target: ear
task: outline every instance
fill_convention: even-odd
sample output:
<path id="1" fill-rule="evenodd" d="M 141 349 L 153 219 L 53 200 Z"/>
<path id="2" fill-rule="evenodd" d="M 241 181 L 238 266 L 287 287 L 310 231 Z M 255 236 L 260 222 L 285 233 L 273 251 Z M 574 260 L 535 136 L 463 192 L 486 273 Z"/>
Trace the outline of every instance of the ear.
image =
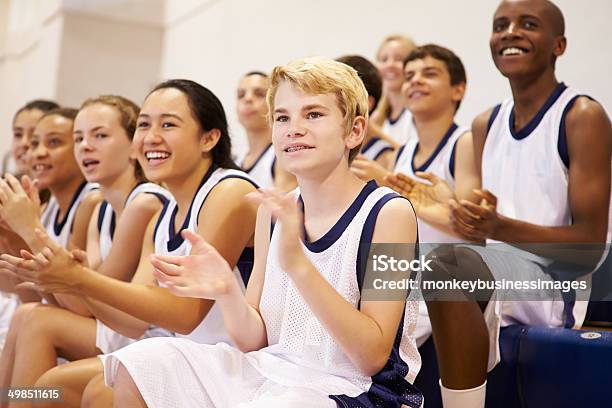
<path id="1" fill-rule="evenodd" d="M 360 145 L 363 141 L 366 135 L 367 127 L 367 120 L 362 116 L 358 116 L 354 119 L 352 127 L 348 135 L 345 140 L 346 147 L 350 150 Z"/>
<path id="2" fill-rule="evenodd" d="M 457 103 L 461 101 L 464 97 L 466 89 L 466 85 L 465 81 L 460 83 L 452 86 L 452 100 Z"/>
<path id="3" fill-rule="evenodd" d="M 204 132 L 201 136 L 200 141 L 200 151 L 203 153 L 207 153 L 211 151 L 215 147 L 221 136 L 220 130 L 215 128 L 209 131 Z"/>
<path id="4" fill-rule="evenodd" d="M 567 47 L 567 40 L 565 36 L 557 36 L 555 40 L 555 46 L 553 50 L 553 53 L 555 57 L 559 57 L 563 55 Z"/>

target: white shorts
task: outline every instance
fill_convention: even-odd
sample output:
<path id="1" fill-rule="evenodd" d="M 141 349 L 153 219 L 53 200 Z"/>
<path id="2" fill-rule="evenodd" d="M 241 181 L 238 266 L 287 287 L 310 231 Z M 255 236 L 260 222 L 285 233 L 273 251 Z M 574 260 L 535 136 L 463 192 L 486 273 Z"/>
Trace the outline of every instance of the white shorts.
<path id="1" fill-rule="evenodd" d="M 100 321 L 96 319 L 96 346 L 103 354 L 107 354 L 113 352 L 137 341 L 139 339 L 134 339 L 123 335 L 115 331 Z M 141 338 L 141 339 L 153 337 L 171 337 L 175 335 L 172 332 L 158 327 L 152 327 L 145 332 Z"/>
<path id="2" fill-rule="evenodd" d="M 8 332 L 10 325 L 12 317 L 15 311 L 20 304 L 18 296 L 14 294 L 2 292 L 0 290 L 0 351 L 3 349 L 5 338 Z"/>
<path id="3" fill-rule="evenodd" d="M 244 353 L 224 343 L 213 345 L 200 344 L 183 338 L 155 338 L 140 341 L 109 355 L 100 356 L 104 366 L 105 381 L 110 387 L 114 384 L 120 362 L 126 368 L 148 406 L 169 408 L 200 407 L 337 407 L 336 403 L 328 396 L 342 394 L 353 396 L 361 394 L 363 390 L 345 378 L 332 375 L 323 371 L 298 365 L 287 358 L 269 352 L 275 345 L 259 351 Z"/>

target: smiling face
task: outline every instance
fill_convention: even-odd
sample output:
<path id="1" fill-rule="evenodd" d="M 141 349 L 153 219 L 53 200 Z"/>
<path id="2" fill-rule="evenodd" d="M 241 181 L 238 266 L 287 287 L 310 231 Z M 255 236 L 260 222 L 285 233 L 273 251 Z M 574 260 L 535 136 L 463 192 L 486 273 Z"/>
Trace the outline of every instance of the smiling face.
<path id="1" fill-rule="evenodd" d="M 32 177 L 38 180 L 40 189 L 50 188 L 51 189 L 58 188 L 76 177 L 82 177 L 73 153 L 73 121 L 58 115 L 50 115 L 43 118 L 39 121 L 35 129 L 30 142 L 30 160 Z"/>
<path id="2" fill-rule="evenodd" d="M 259 74 L 251 74 L 243 77 L 240 81 L 237 91 L 237 96 L 236 109 L 239 121 L 244 128 L 248 131 L 253 130 L 265 129 L 269 128 L 267 117 L 268 111 L 266 101 L 266 95 L 269 85 L 269 79 Z"/>
<path id="3" fill-rule="evenodd" d="M 90 182 L 98 182 L 104 185 L 110 184 L 126 170 L 134 171 L 130 161 L 132 153 L 132 146 L 131 141 L 121 123 L 121 117 L 117 109 L 101 103 L 86 106 L 80 110 L 75 120 L 74 129 L 74 151 L 77 162 L 86 178 Z"/>
<path id="4" fill-rule="evenodd" d="M 31 170 L 28 162 L 29 158 L 28 151 L 31 137 L 36 126 L 36 125 L 44 113 L 38 109 L 31 109 L 29 110 L 23 110 L 16 115 L 13 122 L 13 137 L 11 149 L 11 154 L 17 165 L 18 172 L 22 174 L 26 174 Z"/>
<path id="5" fill-rule="evenodd" d="M 456 85 L 451 85 L 451 80 L 449 72 L 444 62 L 430 56 L 426 56 L 425 58 L 412 60 L 407 63 L 404 69 L 405 80 L 402 90 L 406 103 L 407 107 L 415 117 L 424 116 L 438 116 L 442 111 L 449 110 L 454 111 L 458 103 L 463 97 L 465 89 L 465 83 L 461 83 Z"/>
<path id="6" fill-rule="evenodd" d="M 399 40 L 390 40 L 383 44 L 378 52 L 376 64 L 381 76 L 383 84 L 383 89 L 388 92 L 399 92 L 403 83 L 403 62 L 413 49 L 414 48 L 407 43 Z"/>
<path id="7" fill-rule="evenodd" d="M 536 75 L 549 69 L 554 69 L 554 60 L 564 52 L 566 43 L 563 34 L 563 17 L 555 6 L 544 0 L 505 0 L 499 6 L 495 13 L 493 23 L 493 30 L 490 40 L 490 48 L 495 65 L 502 74 L 509 78 L 516 78 L 527 75 Z"/>
<path id="8" fill-rule="evenodd" d="M 167 182 L 188 177 L 196 170 L 203 160 L 201 143 L 203 132 L 192 114 L 187 97 L 183 92 L 174 88 L 162 88 L 151 93 L 146 99 L 139 115 L 133 145 L 137 157 L 148 179 L 157 182 Z"/>
<path id="9" fill-rule="evenodd" d="M 274 100 L 273 123 L 273 142 L 277 159 L 283 168 L 298 177 L 311 177 L 317 174 L 328 174 L 342 162 L 348 167 L 348 161 L 349 151 L 361 144 L 364 134 L 350 134 L 347 138 L 344 116 L 339 107 L 336 95 L 332 94 L 320 94 L 314 95 L 306 93 L 287 81 L 283 81 L 279 84 Z"/>

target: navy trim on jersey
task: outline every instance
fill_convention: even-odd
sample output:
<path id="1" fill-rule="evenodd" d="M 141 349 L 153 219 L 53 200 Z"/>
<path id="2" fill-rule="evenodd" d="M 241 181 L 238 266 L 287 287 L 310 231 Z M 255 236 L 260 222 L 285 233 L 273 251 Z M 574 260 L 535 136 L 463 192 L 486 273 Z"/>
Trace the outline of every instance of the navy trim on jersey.
<path id="1" fill-rule="evenodd" d="M 404 405 L 413 408 L 418 408 L 422 406 L 423 402 L 423 396 L 416 386 L 408 382 L 405 378 L 410 369 L 408 365 L 401 357 L 399 352 L 403 331 L 405 307 L 404 309 L 389 358 L 381 371 L 371 377 L 372 383 L 369 390 L 355 397 L 350 397 L 346 395 L 330 395 L 329 398 L 335 401 L 339 407 L 364 408 L 398 408 Z"/>
<path id="2" fill-rule="evenodd" d="M 515 115 L 514 106 L 512 109 L 509 116 L 509 129 L 511 134 L 514 139 L 519 140 L 526 138 L 534 131 L 550 108 L 567 88 L 567 86 L 563 83 L 559 83 L 552 92 L 551 94 L 537 113 L 523 128 L 517 131 L 514 130 L 514 125 Z"/>
<path id="3" fill-rule="evenodd" d="M 494 107 L 488 120 L 485 136 L 485 139 L 488 134 L 495 120 L 499 113 L 501 106 L 501 104 L 499 104 Z"/>
<path id="4" fill-rule="evenodd" d="M 255 161 L 248 169 L 244 168 L 242 168 L 243 171 L 247 173 L 248 173 L 254 169 L 254 168 L 259 162 L 262 158 L 268 151 L 272 146 L 272 143 L 270 143 L 263 151 Z"/>
<path id="5" fill-rule="evenodd" d="M 185 219 L 181 227 L 175 233 L 175 220 L 178 210 L 178 203 L 176 203 L 175 207 L 170 217 L 168 228 L 169 236 L 170 237 L 167 243 L 167 249 L 171 252 L 177 249 L 185 241 L 181 234 L 183 230 L 187 229 L 189 224 L 193 205 L 198 192 L 218 167 L 216 164 L 212 164 L 205 174 L 195 192 Z"/>
<path id="6" fill-rule="evenodd" d="M 374 158 L 374 160 L 378 160 L 383 154 L 389 151 L 393 151 L 394 150 L 393 148 L 389 146 L 390 147 L 385 147 L 380 150 L 376 155 Z"/>
<path id="7" fill-rule="evenodd" d="M 155 196 L 161 203 L 163 205 L 164 205 L 169 201 L 167 197 L 162 194 L 158 192 L 145 192 L 146 194 L 150 194 Z"/>
<path id="8" fill-rule="evenodd" d="M 98 215 L 97 224 L 98 233 L 100 234 L 102 230 L 102 226 L 106 209 L 109 204 L 107 201 L 103 201 L 100 206 Z"/>
<path id="9" fill-rule="evenodd" d="M 329 398 L 335 401 L 340 407 L 363 408 L 398 408 L 403 405 L 413 408 L 418 408 L 422 406 L 423 402 L 423 396 L 416 386 L 408 382 L 405 378 L 411 370 L 408 364 L 402 359 L 399 351 L 403 333 L 405 306 L 402 314 L 394 342 L 390 355 L 384 367 L 378 373 L 371 377 L 372 383 L 368 391 L 354 397 L 350 397 L 344 394 L 340 395 L 329 395 Z M 390 194 L 382 198 L 381 201 L 385 199 Z"/>
<path id="10" fill-rule="evenodd" d="M 467 131 L 466 131 L 458 137 L 453 146 L 450 157 L 449 164 L 449 170 L 452 177 L 455 178 L 455 171 L 456 151 L 457 145 L 459 141 Z"/>
<path id="11" fill-rule="evenodd" d="M 254 265 L 254 247 L 245 247 L 238 260 L 236 266 L 240 273 L 243 282 L 246 288 Z"/>
<path id="12" fill-rule="evenodd" d="M 559 130 L 558 145 L 558 149 L 559 155 L 564 164 L 568 170 L 570 166 L 570 161 L 569 152 L 567 144 L 566 125 L 566 116 L 569 111 L 573 106 L 579 97 L 584 97 L 588 98 L 593 101 L 595 100 L 587 95 L 576 95 L 568 102 L 562 113 Z"/>
<path id="13" fill-rule="evenodd" d="M 324 251 L 330 247 L 341 236 L 364 203 L 369 194 L 378 187 L 375 181 L 372 180 L 367 183 L 353 202 L 345 212 L 335 224 L 327 233 L 317 240 L 313 242 L 309 242 L 306 232 L 304 223 L 302 226 L 304 241 L 305 246 L 312 252 L 319 253 Z M 303 205 L 304 205 L 301 194 L 298 200 L 303 210 Z"/>
<path id="14" fill-rule="evenodd" d="M 402 110 L 397 118 L 393 120 L 389 117 L 387 119 L 390 125 L 395 125 L 401 118 L 404 114 L 406 110 L 404 109 L 402 109 Z"/>
<path id="15" fill-rule="evenodd" d="M 157 233 L 160 225 L 164 217 L 164 216 L 172 202 L 171 200 L 167 200 L 164 204 L 156 223 L 154 230 L 153 237 L 153 241 L 155 245 Z"/>
<path id="16" fill-rule="evenodd" d="M 361 292 L 370 249 L 377 218 L 380 211 L 387 202 L 394 198 L 404 198 L 396 193 L 388 193 L 380 199 L 372 208 L 365 221 L 360 238 L 360 241 L 357 256 L 356 269 L 356 273 L 359 290 Z"/>
<path id="17" fill-rule="evenodd" d="M 450 157 L 449 162 L 449 169 L 450 173 L 454 180 L 455 174 L 455 169 L 456 151 L 457 143 L 459 139 L 457 139 L 457 140 L 453 146 Z"/>
<path id="18" fill-rule="evenodd" d="M 397 153 L 395 160 L 394 167 L 398 165 L 397 164 L 400 158 L 402 153 L 406 146 L 405 144 L 401 146 L 400 146 Z"/>
<path id="19" fill-rule="evenodd" d="M 362 146 L 361 151 L 363 153 L 364 153 L 374 145 L 377 141 L 381 140 L 380 138 L 375 136 L 376 137 L 372 137 L 366 144 Z"/>
<path id="20" fill-rule="evenodd" d="M 218 184 L 223 181 L 227 179 L 231 179 L 232 178 L 237 179 L 241 179 L 245 180 L 251 184 L 256 188 L 259 189 L 259 187 L 257 183 L 253 180 L 241 175 L 231 174 L 221 178 L 217 183 Z"/>
<path id="21" fill-rule="evenodd" d="M 361 148 L 361 153 L 364 154 L 371 148 L 373 147 L 376 142 L 384 140 L 378 137 L 374 137 L 368 141 L 368 143 Z M 377 160 L 380 156 L 388 151 L 394 151 L 393 147 L 389 146 L 385 146 L 379 151 L 373 159 L 373 160 Z"/>
<path id="22" fill-rule="evenodd" d="M 111 216 L 110 227 L 110 235 L 111 239 L 113 239 L 116 226 L 116 216 L 114 211 L 113 211 Z"/>
<path id="23" fill-rule="evenodd" d="M 59 215 L 60 211 L 59 205 L 56 213 L 54 218 L 54 222 L 53 229 L 56 236 L 60 235 L 67 221 L 69 215 L 79 196 L 87 184 L 84 180 L 81 185 L 77 189 L 73 196 L 69 206 L 67 210 L 63 220 L 58 224 L 57 219 Z M 70 227 L 72 232 L 72 224 Z"/>
<path id="24" fill-rule="evenodd" d="M 411 166 L 414 173 L 418 171 L 422 172 L 426 171 L 429 166 L 437 156 L 444 147 L 454 132 L 458 127 L 456 123 L 453 122 L 439 143 L 435 150 L 431 155 L 422 165 L 417 168 L 415 168 L 414 160 L 419 148 L 419 142 L 416 143 L 412 157 Z"/>
<path id="25" fill-rule="evenodd" d="M 271 172 L 272 180 L 275 180 L 275 170 L 276 160 L 276 156 L 274 156 L 271 167 Z"/>

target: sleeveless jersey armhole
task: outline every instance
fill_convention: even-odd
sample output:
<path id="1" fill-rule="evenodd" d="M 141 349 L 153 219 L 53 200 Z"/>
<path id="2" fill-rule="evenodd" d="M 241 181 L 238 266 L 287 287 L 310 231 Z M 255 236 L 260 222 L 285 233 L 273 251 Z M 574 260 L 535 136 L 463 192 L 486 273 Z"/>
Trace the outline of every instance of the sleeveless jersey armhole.
<path id="1" fill-rule="evenodd" d="M 108 205 L 108 201 L 103 201 L 100 206 L 98 212 L 97 225 L 98 233 L 101 233 L 102 229 L 103 219 L 104 221 L 104 215 L 106 211 Z"/>
<path id="2" fill-rule="evenodd" d="M 487 127 L 485 135 L 485 139 L 488 134 L 493 124 L 499 113 L 501 106 L 501 104 L 499 104 L 494 107 L 488 120 Z"/>
<path id="3" fill-rule="evenodd" d="M 570 166 L 570 160 L 568 147 L 567 143 L 566 124 L 566 117 L 568 112 L 574 105 L 578 98 L 583 97 L 589 98 L 590 100 L 595 101 L 594 99 L 587 95 L 576 95 L 568 102 L 564 109 L 562 113 L 559 129 L 559 133 L 557 145 L 559 156 L 562 161 L 568 170 Z"/>
<path id="4" fill-rule="evenodd" d="M 360 238 L 360 241 L 357 255 L 356 270 L 357 281 L 360 292 L 362 291 L 363 282 L 365 277 L 365 273 L 368 258 L 371 247 L 373 235 L 378 215 L 383 206 L 392 199 L 398 198 L 405 199 L 412 205 L 406 198 L 396 193 L 388 193 L 376 202 L 365 221 Z M 418 257 L 419 253 L 418 244 L 419 239 L 417 226 L 416 248 L 415 257 Z"/>

